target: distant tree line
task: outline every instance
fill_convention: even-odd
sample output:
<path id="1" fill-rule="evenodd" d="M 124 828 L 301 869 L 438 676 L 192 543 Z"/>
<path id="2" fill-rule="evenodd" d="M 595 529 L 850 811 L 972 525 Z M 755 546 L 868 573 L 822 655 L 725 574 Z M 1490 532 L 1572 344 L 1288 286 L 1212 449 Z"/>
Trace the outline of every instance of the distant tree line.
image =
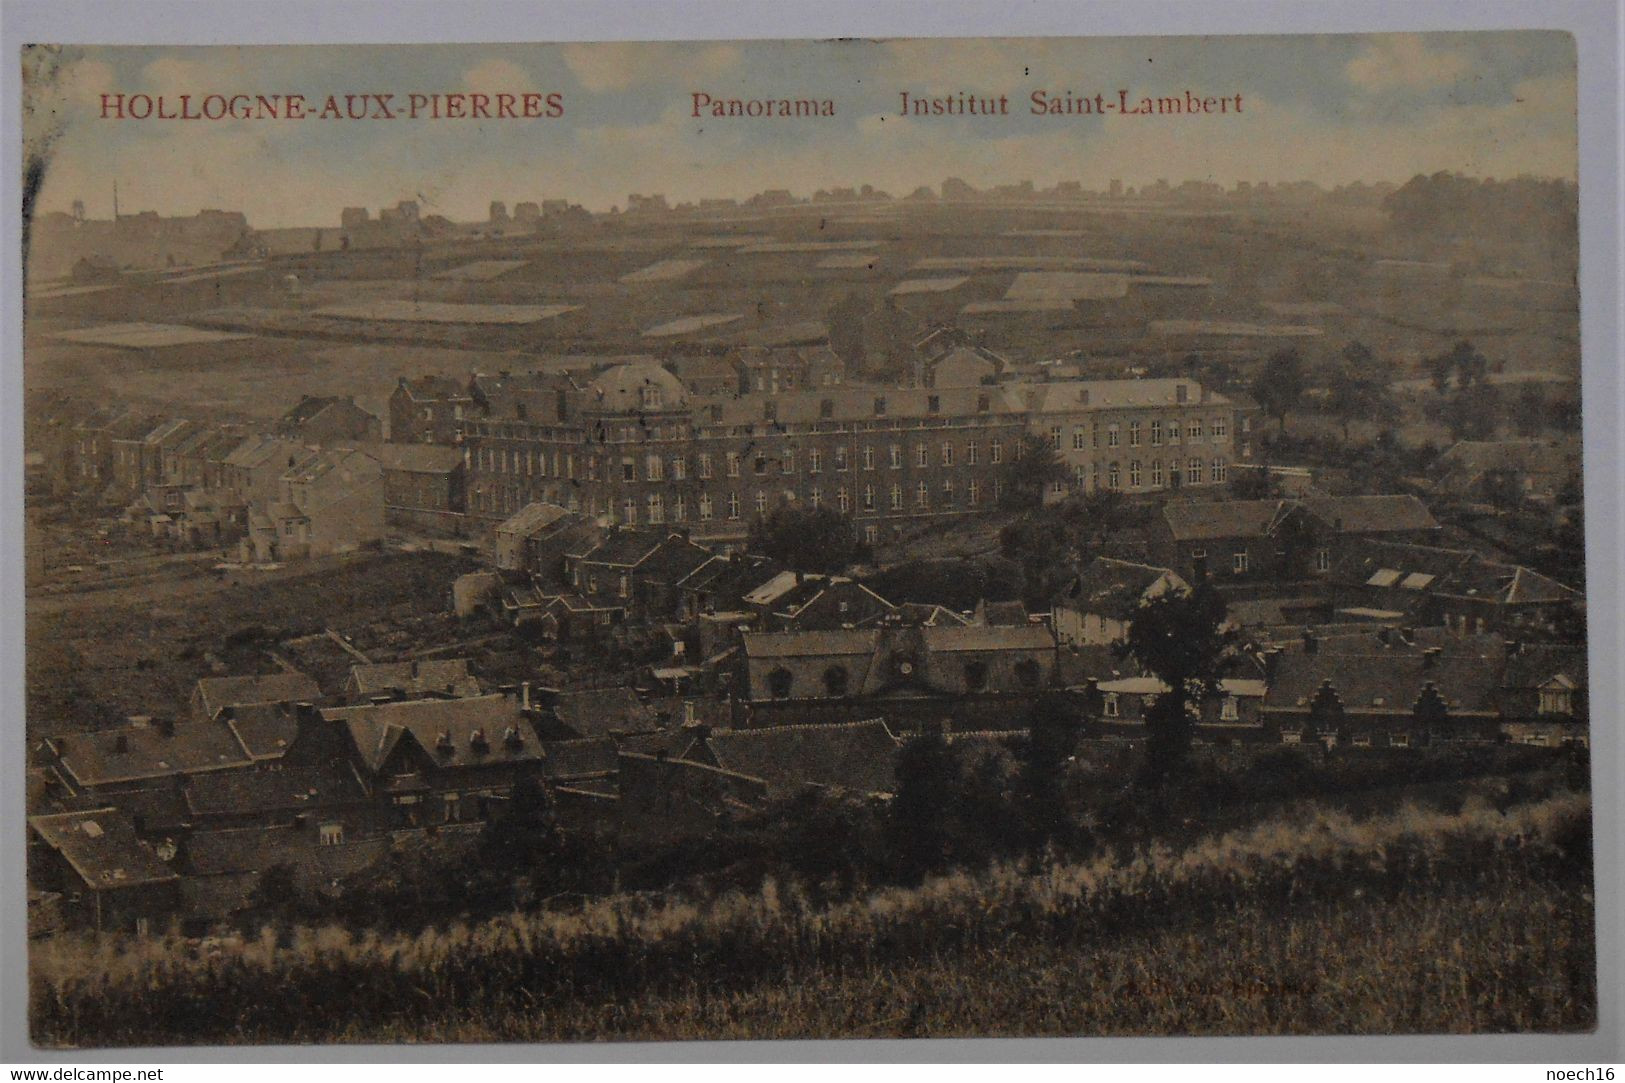
<path id="1" fill-rule="evenodd" d="M 1440 172 L 1429 175 L 1418 175 L 1385 198 L 1382 204 L 1395 228 L 1407 234 L 1454 235 L 1491 231 L 1503 237 L 1572 244 L 1577 242 L 1577 187 L 1572 181 L 1523 177 L 1502 181 L 1467 177 L 1456 173 Z"/>

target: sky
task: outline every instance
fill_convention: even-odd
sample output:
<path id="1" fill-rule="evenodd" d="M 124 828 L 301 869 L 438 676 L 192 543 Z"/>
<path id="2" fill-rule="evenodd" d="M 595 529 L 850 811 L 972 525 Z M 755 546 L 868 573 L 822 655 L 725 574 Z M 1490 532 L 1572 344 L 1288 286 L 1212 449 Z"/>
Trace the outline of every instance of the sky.
<path id="1" fill-rule="evenodd" d="M 898 195 L 956 176 L 978 187 L 1029 180 L 1043 188 L 1068 179 L 1091 189 L 1156 181 L 1395 182 L 1442 170 L 1488 177 L 1576 177 L 1576 77 L 1573 39 L 1562 32 L 1451 32 L 1427 34 L 1180 38 L 963 39 L 639 44 L 43 48 L 25 53 L 25 140 L 45 161 L 38 209 L 66 210 L 79 198 L 92 218 L 110 218 L 115 177 L 122 213 L 191 214 L 202 208 L 243 209 L 255 227 L 336 226 L 342 206 L 378 207 L 417 198 L 425 211 L 461 221 L 484 219 L 489 203 L 564 198 L 598 211 L 625 204 L 628 193 L 664 193 L 670 202 L 870 184 Z M 390 93 L 397 108 L 413 93 L 562 94 L 564 116 L 529 120 L 306 120 L 138 121 L 101 118 L 102 94 L 163 95 L 174 109 L 183 93 L 303 94 L 315 110 L 327 94 Z M 1034 89 L 1085 96 L 1241 95 L 1241 114 L 1172 117 L 1028 115 Z M 693 118 L 694 92 L 722 99 L 830 99 L 833 118 Z M 964 93 L 1007 96 L 1010 116 L 897 116 L 903 91 L 920 98 Z"/>

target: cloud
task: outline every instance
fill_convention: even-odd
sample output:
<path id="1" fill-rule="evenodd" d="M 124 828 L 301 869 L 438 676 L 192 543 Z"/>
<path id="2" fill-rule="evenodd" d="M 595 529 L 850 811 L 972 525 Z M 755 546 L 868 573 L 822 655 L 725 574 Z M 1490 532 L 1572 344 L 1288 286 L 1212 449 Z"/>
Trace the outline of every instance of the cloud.
<path id="1" fill-rule="evenodd" d="M 738 64 L 741 53 L 736 46 L 723 43 L 702 46 L 647 43 L 593 43 L 566 45 L 562 51 L 566 65 L 584 89 L 596 93 L 628 90 L 633 87 L 666 80 L 682 75 L 697 79 L 714 78 Z"/>
<path id="2" fill-rule="evenodd" d="M 1344 74 L 1351 83 L 1368 91 L 1378 92 L 1396 89 L 1425 90 L 1451 85 L 1467 73 L 1470 65 L 1468 57 L 1461 53 L 1430 49 L 1418 34 L 1393 34 L 1375 37 L 1345 66 Z"/>
<path id="3" fill-rule="evenodd" d="M 539 88 L 531 73 L 519 64 L 499 58 L 488 58 L 471 66 L 464 72 L 463 83 L 471 91 L 494 93 L 498 92 L 527 93 L 537 92 Z"/>

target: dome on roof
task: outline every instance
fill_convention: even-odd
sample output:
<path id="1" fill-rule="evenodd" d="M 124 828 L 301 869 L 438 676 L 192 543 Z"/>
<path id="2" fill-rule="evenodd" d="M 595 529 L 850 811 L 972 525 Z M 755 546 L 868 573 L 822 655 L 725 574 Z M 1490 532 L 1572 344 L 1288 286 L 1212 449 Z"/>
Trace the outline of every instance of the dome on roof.
<path id="1" fill-rule="evenodd" d="M 612 413 L 635 413 L 679 409 L 687 405 L 687 392 L 679 379 L 657 363 L 650 361 L 617 365 L 607 370 L 588 385 L 589 407 Z"/>

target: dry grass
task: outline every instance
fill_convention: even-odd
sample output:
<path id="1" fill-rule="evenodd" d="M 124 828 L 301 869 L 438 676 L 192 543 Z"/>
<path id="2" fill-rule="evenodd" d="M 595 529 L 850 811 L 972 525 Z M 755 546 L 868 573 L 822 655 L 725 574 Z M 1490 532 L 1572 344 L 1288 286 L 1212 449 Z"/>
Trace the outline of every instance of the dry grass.
<path id="1" fill-rule="evenodd" d="M 644 1038 L 807 1035 L 1477 1031 L 1581 1029 L 1593 1024 L 1595 1003 L 1589 884 L 1589 799 L 1563 794 L 1501 813 L 1477 802 L 1455 814 L 1410 809 L 1364 822 L 1330 811 L 1212 837 L 1180 852 L 1155 850 L 1130 860 L 1058 865 L 1035 875 L 1010 867 L 956 874 L 815 909 L 793 884 L 693 902 L 617 895 L 576 911 L 522 914 L 405 937 L 307 928 L 207 950 L 177 939 L 131 942 L 67 939 L 37 946 L 30 958 L 34 1039 L 49 1046 L 193 1042 Z"/>

